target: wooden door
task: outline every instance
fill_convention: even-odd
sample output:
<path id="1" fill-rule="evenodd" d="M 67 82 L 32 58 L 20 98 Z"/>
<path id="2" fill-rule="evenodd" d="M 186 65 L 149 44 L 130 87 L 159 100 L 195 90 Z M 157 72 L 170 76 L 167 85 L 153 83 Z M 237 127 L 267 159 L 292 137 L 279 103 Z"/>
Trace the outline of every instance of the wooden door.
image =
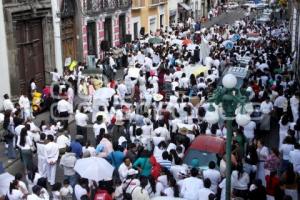
<path id="1" fill-rule="evenodd" d="M 62 19 L 61 27 L 61 31 L 63 52 L 63 60 L 64 62 L 66 58 L 71 57 L 72 60 L 76 60 L 76 51 L 75 36 L 74 31 L 75 33 L 74 18 L 72 17 L 67 17 Z"/>
<path id="2" fill-rule="evenodd" d="M 38 89 L 42 90 L 45 84 L 44 61 L 43 43 L 42 24 L 42 19 L 33 19 L 35 20 L 20 21 L 16 23 L 16 30 L 15 34 L 17 49 L 17 66 L 19 70 L 19 78 L 20 92 L 25 92 L 29 93 L 30 83 L 29 85 L 30 80 L 34 78 L 36 82 Z"/>

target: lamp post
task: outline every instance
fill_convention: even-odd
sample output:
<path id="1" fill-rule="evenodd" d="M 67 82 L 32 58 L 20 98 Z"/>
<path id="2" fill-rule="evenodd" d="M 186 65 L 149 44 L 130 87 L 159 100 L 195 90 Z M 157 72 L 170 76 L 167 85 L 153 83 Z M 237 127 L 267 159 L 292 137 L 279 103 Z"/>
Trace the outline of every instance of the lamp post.
<path id="1" fill-rule="evenodd" d="M 212 96 L 208 101 L 211 103 L 205 115 L 205 120 L 210 124 L 216 124 L 219 120 L 218 106 L 222 106 L 225 115 L 224 118 L 226 121 L 227 134 L 226 139 L 226 200 L 230 200 L 231 194 L 231 146 L 233 130 L 232 125 L 233 119 L 241 126 L 248 124 L 250 120 L 250 116 L 246 112 L 244 106 L 247 100 L 246 96 L 242 95 L 240 90 L 235 88 L 237 83 L 237 79 L 233 74 L 228 74 L 223 77 L 222 82 L 224 87 L 220 88 L 220 87 L 214 92 Z M 240 106 L 240 109 L 237 108 Z M 215 105 L 211 104 L 214 103 Z"/>

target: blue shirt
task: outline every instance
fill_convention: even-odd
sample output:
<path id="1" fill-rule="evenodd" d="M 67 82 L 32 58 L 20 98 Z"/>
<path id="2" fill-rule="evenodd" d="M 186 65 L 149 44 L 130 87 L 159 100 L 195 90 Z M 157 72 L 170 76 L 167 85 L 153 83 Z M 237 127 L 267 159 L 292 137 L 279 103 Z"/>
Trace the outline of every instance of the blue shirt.
<path id="1" fill-rule="evenodd" d="M 112 164 L 115 168 L 119 168 L 119 167 L 122 163 L 124 159 L 124 153 L 120 151 L 113 151 L 115 152 L 111 152 L 108 156 L 107 158 Z"/>
<path id="2" fill-rule="evenodd" d="M 72 152 L 76 154 L 76 158 L 80 158 L 82 154 L 82 145 L 78 142 L 76 141 L 72 141 L 70 145 L 70 146 L 72 150 Z"/>

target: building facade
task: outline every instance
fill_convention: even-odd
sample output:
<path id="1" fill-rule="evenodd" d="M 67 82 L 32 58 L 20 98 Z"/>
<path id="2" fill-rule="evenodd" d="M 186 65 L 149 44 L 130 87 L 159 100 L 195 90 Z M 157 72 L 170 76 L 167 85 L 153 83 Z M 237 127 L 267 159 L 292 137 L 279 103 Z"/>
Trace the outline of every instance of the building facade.
<path id="1" fill-rule="evenodd" d="M 54 45 L 53 25 L 51 5 L 51 0 L 1 0 L 1 10 L 0 12 L 3 17 L 0 16 L 0 34 L 4 37 L 1 37 L 1 60 L 5 62 L 1 66 L 1 72 L 3 72 L 1 80 L 6 83 L 1 84 L 1 89 L 4 88 L 4 92 L 12 95 L 13 96 L 22 93 L 29 93 L 29 81 L 35 78 L 38 88 L 43 89 L 50 74 L 46 72 L 52 71 L 55 66 Z"/>
<path id="2" fill-rule="evenodd" d="M 131 32 L 133 36 L 133 39 L 140 37 L 141 33 L 145 33 L 146 34 L 152 32 L 156 32 L 156 30 L 160 28 L 164 28 L 169 25 L 169 17 L 168 0 L 132 0 L 131 17 Z"/>
<path id="3" fill-rule="evenodd" d="M 81 41 L 82 55 L 81 59 L 87 61 L 89 57 L 103 58 L 104 54 L 104 49 L 112 47 L 116 47 L 130 39 L 131 27 L 130 28 L 131 14 L 131 0 L 121 0 L 117 1 L 113 0 L 81 0 L 80 10 L 78 22 L 77 22 L 80 26 L 80 35 L 78 39 Z"/>
<path id="4" fill-rule="evenodd" d="M 292 47 L 292 52 L 294 52 L 294 61 L 293 66 L 294 64 L 294 70 L 296 77 L 298 80 L 299 83 L 300 79 L 300 2 L 296 0 L 289 2 L 290 19 L 290 27 Z"/>

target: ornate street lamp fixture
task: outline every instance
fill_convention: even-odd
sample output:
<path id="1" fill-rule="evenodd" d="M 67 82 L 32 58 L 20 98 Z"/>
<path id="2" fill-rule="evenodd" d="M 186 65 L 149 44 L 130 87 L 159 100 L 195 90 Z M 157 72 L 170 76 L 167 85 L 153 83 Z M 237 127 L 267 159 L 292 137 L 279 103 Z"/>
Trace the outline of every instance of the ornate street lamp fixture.
<path id="1" fill-rule="evenodd" d="M 208 101 L 211 103 L 208 110 L 205 115 L 204 120 L 210 124 L 214 124 L 218 122 L 220 118 L 218 111 L 218 106 L 222 106 L 225 116 L 222 116 L 226 121 L 227 134 L 226 139 L 226 200 L 230 200 L 231 194 L 231 152 L 232 136 L 233 132 L 232 123 L 234 119 L 238 125 L 243 126 L 250 122 L 250 116 L 245 107 L 246 101 L 247 103 L 248 98 L 241 93 L 240 89 L 236 89 L 237 79 L 234 75 L 228 74 L 223 77 L 222 81 L 223 87 L 219 87 L 213 94 L 211 98 L 210 97 Z"/>

